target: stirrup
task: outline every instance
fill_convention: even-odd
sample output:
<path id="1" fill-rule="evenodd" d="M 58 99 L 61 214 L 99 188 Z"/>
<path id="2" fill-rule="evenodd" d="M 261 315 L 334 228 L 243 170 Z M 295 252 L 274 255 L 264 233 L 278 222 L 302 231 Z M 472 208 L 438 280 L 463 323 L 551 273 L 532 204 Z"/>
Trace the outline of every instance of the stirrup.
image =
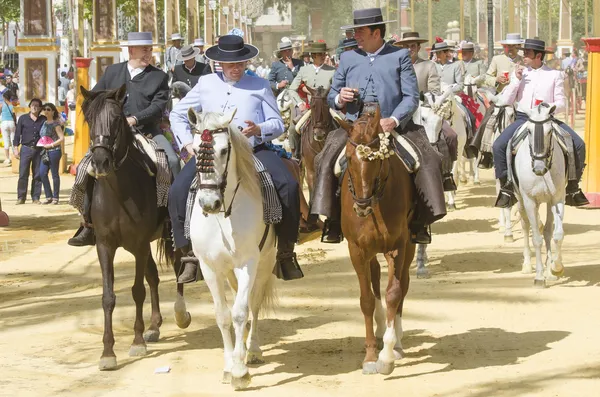
<path id="1" fill-rule="evenodd" d="M 514 193 L 511 189 L 505 187 L 501 187 L 499 194 L 495 203 L 495 207 L 500 208 L 509 208 L 513 206 L 518 201 Z"/>

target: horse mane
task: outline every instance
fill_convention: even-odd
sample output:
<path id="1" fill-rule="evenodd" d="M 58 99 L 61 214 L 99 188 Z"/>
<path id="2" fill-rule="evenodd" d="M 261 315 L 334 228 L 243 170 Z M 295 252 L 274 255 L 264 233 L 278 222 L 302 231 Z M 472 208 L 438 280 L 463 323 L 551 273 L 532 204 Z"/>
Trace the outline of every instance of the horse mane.
<path id="1" fill-rule="evenodd" d="M 252 195 L 261 196 L 261 193 L 258 176 L 254 162 L 253 150 L 247 137 L 246 137 L 236 128 L 231 123 L 229 126 L 229 134 L 232 147 L 236 155 L 236 170 L 242 186 Z"/>
<path id="2" fill-rule="evenodd" d="M 95 131 L 100 131 L 100 136 L 110 136 L 111 132 L 112 121 L 119 118 L 121 119 L 123 124 L 125 121 L 125 116 L 123 111 L 122 104 L 118 102 L 117 95 L 119 89 L 107 90 L 90 93 L 84 100 L 82 104 L 82 108 L 84 116 L 90 127 L 90 132 Z M 119 109 L 118 113 L 114 111 L 114 107 L 105 106 L 110 101 L 115 102 Z"/>

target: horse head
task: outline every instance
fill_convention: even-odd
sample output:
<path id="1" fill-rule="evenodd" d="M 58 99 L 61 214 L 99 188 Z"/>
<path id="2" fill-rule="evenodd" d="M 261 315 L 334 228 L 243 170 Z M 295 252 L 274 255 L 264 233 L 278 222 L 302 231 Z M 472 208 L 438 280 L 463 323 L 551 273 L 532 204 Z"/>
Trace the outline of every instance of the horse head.
<path id="1" fill-rule="evenodd" d="M 464 88 L 463 89 L 464 93 L 470 97 L 475 99 L 478 89 L 478 84 L 480 81 L 480 77 L 474 77 L 469 74 L 469 73 L 466 73 L 464 79 L 463 84 Z"/>
<path id="2" fill-rule="evenodd" d="M 538 176 L 542 176 L 546 174 L 552 166 L 553 152 L 552 132 L 553 130 L 551 122 L 556 106 L 551 106 L 545 103 L 541 104 L 526 112 L 529 118 L 528 122 L 524 128 L 528 128 L 529 135 L 528 136 L 529 148 L 532 160 L 532 170 Z"/>
<path id="3" fill-rule="evenodd" d="M 389 166 L 383 178 L 385 160 L 392 154 L 389 141 L 391 138 L 389 133 L 384 133 L 380 124 L 381 114 L 378 104 L 373 110 L 364 109 L 362 115 L 352 124 L 340 119 L 340 125 L 347 131 L 349 139 L 346 148 L 347 169 L 349 189 L 354 201 L 353 209 L 359 217 L 365 217 L 373 213 L 373 208 L 382 196 L 386 181 L 389 174 Z"/>
<path id="4" fill-rule="evenodd" d="M 215 214 L 224 211 L 225 217 L 229 217 L 235 195 L 241 183 L 249 193 L 260 195 L 259 187 L 253 159 L 252 149 L 247 138 L 231 123 L 238 109 L 226 114 L 214 112 L 199 113 L 192 107 L 188 111 L 188 118 L 192 129 L 195 133 L 193 147 L 195 154 L 198 192 L 197 196 L 199 204 L 205 214 Z M 228 200 L 228 205 L 224 202 Z"/>
<path id="5" fill-rule="evenodd" d="M 288 89 L 283 89 L 277 97 L 277 102 L 278 108 L 281 113 L 285 112 L 291 107 L 292 101 L 291 97 L 289 93 Z"/>
<path id="6" fill-rule="evenodd" d="M 425 93 L 427 94 L 422 94 L 419 108 L 413 114 L 413 121 L 415 124 L 422 125 L 425 129 L 430 143 L 436 143 L 439 139 L 441 133 L 443 118 L 434 111 L 433 107 L 435 100 L 432 93 Z"/>
<path id="7" fill-rule="evenodd" d="M 90 137 L 92 141 L 91 151 L 92 155 L 92 164 L 97 178 L 105 177 L 119 168 L 127 156 L 129 146 L 133 138 L 123 109 L 126 99 L 126 86 L 122 85 L 119 89 L 103 91 L 89 91 L 80 86 L 84 100 L 82 106 L 83 114 L 90 128 Z"/>
<path id="8" fill-rule="evenodd" d="M 305 86 L 311 95 L 310 103 L 311 113 L 311 123 L 314 141 L 320 142 L 325 140 L 329 131 L 333 129 L 332 121 L 332 117 L 329 111 L 329 107 L 327 103 L 327 96 L 330 91 L 321 86 L 320 86 L 315 89 Z"/>

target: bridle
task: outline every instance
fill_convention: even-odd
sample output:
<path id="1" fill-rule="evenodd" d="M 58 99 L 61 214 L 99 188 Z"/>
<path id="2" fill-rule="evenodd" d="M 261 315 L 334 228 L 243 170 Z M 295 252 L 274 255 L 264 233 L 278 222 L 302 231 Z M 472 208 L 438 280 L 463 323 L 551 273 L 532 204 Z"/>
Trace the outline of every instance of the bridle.
<path id="1" fill-rule="evenodd" d="M 110 143 L 110 139 L 113 136 L 107 135 L 96 135 L 94 141 L 89 151 L 93 154 L 95 150 L 100 149 L 106 150 L 112 154 L 113 162 L 113 167 L 116 172 L 119 169 L 127 158 L 129 153 L 129 146 L 126 147 L 126 151 L 122 158 L 117 161 L 116 155 L 119 148 L 119 144 L 121 140 L 122 134 L 126 128 L 119 128 L 113 144 Z M 95 142 L 99 138 L 101 142 Z"/>
<path id="2" fill-rule="evenodd" d="M 546 119 L 541 121 L 528 120 L 534 125 L 534 131 L 529 130 L 529 146 L 532 168 L 533 168 L 535 161 L 544 161 L 548 171 L 552 166 L 554 149 L 554 145 L 550 142 L 546 149 L 544 142 L 545 135 L 543 127 L 544 124 L 552 120 L 552 116 L 550 116 Z M 533 148 L 531 138 L 533 135 Z"/>
<path id="3" fill-rule="evenodd" d="M 331 122 L 332 118 L 329 114 L 328 108 L 326 105 L 326 97 L 313 95 L 311 99 L 311 104 L 311 109 L 315 110 L 315 107 L 312 103 L 315 99 L 319 99 L 324 100 L 320 114 L 312 113 L 311 124 L 313 132 L 312 137 L 314 141 L 322 143 L 323 139 L 317 139 L 316 133 L 313 131 L 318 130 L 329 131 L 332 126 Z"/>
<path id="4" fill-rule="evenodd" d="M 228 128 L 219 128 L 221 129 L 211 130 L 205 129 L 201 134 L 201 143 L 199 151 L 196 154 L 196 171 L 198 174 L 198 189 L 207 190 L 218 190 L 223 198 L 223 208 L 225 203 L 225 192 L 227 185 L 228 170 L 230 161 L 232 146 Z M 228 137 L 228 144 L 227 157 L 224 171 L 219 182 L 220 183 L 200 183 L 201 179 L 201 174 L 214 174 L 214 172 L 214 134 L 225 133 Z M 241 182 L 238 180 L 233 196 L 229 205 L 223 212 L 225 219 L 231 215 L 233 203 Z M 204 216 L 208 216 L 207 212 L 203 212 Z"/>
<path id="5" fill-rule="evenodd" d="M 356 195 L 356 193 L 352 176 L 350 169 L 351 169 L 350 165 L 351 157 L 347 157 L 348 167 L 347 166 L 348 180 L 348 186 L 354 202 L 355 208 L 357 207 L 363 210 L 367 209 L 369 207 L 374 207 L 377 202 L 382 198 L 385 186 L 390 174 L 389 167 L 385 177 L 381 178 L 381 175 L 383 171 L 383 166 L 384 160 L 380 160 L 380 166 L 377 178 L 375 180 L 372 194 L 366 198 L 361 198 Z M 378 137 L 364 146 L 370 147 L 380 142 L 380 138 Z M 355 148 L 362 144 L 360 144 L 349 138 L 348 140 Z"/>

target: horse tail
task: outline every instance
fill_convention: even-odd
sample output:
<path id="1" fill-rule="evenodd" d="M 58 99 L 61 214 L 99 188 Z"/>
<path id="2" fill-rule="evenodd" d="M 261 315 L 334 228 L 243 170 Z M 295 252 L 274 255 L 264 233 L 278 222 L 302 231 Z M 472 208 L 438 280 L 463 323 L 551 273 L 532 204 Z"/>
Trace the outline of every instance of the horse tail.
<path id="1" fill-rule="evenodd" d="M 259 306 L 262 314 L 265 317 L 273 313 L 278 305 L 278 300 L 276 288 L 276 276 L 271 274 L 265 284 L 263 289 L 254 288 L 251 299 L 255 299 L 261 302 Z"/>
<path id="2" fill-rule="evenodd" d="M 165 265 L 168 267 L 173 267 L 175 263 L 175 250 L 172 236 L 171 231 L 171 225 L 170 220 L 166 219 L 163 223 L 163 229 L 160 237 L 157 241 L 157 255 L 158 263 L 162 270 Z"/>

